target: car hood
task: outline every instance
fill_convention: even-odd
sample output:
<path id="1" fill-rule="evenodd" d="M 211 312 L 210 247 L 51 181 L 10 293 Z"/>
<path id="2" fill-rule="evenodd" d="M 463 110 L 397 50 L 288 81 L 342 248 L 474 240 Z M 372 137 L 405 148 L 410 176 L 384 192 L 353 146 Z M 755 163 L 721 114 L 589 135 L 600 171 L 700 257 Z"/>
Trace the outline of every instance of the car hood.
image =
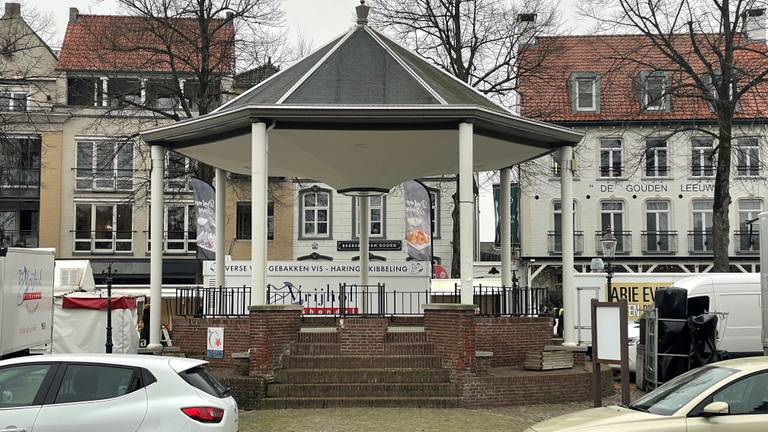
<path id="1" fill-rule="evenodd" d="M 534 425 L 531 430 L 538 432 L 564 432 L 591 431 L 603 427 L 612 429 L 628 423 L 633 423 L 638 421 L 651 420 L 663 418 L 663 416 L 647 413 L 617 406 L 610 406 L 608 407 L 596 408 L 563 415 Z"/>

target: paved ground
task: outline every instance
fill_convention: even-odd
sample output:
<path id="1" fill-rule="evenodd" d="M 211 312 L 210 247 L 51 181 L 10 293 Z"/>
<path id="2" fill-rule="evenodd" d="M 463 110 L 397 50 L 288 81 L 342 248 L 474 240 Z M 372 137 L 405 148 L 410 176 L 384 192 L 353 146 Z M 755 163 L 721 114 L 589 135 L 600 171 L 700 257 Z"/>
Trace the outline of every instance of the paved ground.
<path id="1" fill-rule="evenodd" d="M 241 432 L 296 432 L 300 431 L 333 432 L 381 432 L 388 431 L 405 432 L 486 431 L 521 432 L 527 427 L 544 419 L 571 412 L 592 407 L 590 402 L 551 404 L 485 409 L 372 409 L 276 410 L 250 411 L 241 414 Z M 618 396 L 604 400 L 606 404 L 614 404 L 618 400 Z"/>

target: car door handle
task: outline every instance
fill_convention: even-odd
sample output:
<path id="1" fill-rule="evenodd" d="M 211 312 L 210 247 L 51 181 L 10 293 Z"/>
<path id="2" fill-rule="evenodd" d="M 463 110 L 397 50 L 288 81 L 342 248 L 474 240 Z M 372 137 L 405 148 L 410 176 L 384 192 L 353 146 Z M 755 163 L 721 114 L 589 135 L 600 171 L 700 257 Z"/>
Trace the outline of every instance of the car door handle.
<path id="1" fill-rule="evenodd" d="M 0 430 L 0 432 L 27 432 L 27 430 L 26 428 L 11 426 L 4 429 Z"/>

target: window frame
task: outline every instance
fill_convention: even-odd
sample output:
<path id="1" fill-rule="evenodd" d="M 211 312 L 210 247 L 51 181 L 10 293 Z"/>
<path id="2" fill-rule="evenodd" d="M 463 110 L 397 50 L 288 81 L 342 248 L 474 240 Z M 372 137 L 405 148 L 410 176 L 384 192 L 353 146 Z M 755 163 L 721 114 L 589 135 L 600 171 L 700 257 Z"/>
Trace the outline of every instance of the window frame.
<path id="1" fill-rule="evenodd" d="M 251 223 L 252 219 L 252 201 L 238 201 L 236 204 L 236 215 L 235 240 L 240 241 L 248 241 L 252 240 L 252 227 Z M 269 241 L 274 240 L 274 201 L 270 200 L 269 199 L 267 207 L 267 240 Z M 244 212 L 246 207 L 248 212 L 248 217 L 241 220 L 241 207 Z M 241 223 L 245 223 L 247 220 L 247 237 L 246 234 L 246 226 L 242 226 Z"/>
<path id="2" fill-rule="evenodd" d="M 167 151 L 165 157 L 165 175 L 164 190 L 167 192 L 191 192 L 192 190 L 191 182 L 192 176 L 192 169 L 194 161 L 190 158 L 175 152 Z M 184 175 L 177 177 L 170 177 L 171 157 L 179 157 L 183 159 L 184 165 Z M 176 187 L 173 185 L 180 185 L 180 187 Z"/>
<path id="3" fill-rule="evenodd" d="M 107 363 L 67 361 L 59 364 L 55 379 L 53 381 L 45 398 L 43 405 L 60 406 L 71 404 L 81 404 L 114 400 L 120 399 L 136 392 L 156 382 L 156 378 L 147 370 L 140 367 Z M 70 366 L 89 366 L 115 368 L 126 369 L 132 370 L 131 387 L 137 380 L 139 385 L 122 395 L 109 398 L 97 399 L 90 399 L 82 401 L 62 402 L 55 402 L 67 371 Z M 147 373 L 151 378 L 155 378 L 153 382 L 147 382 Z"/>
<path id="4" fill-rule="evenodd" d="M 81 191 L 104 192 L 130 192 L 134 190 L 134 177 L 136 161 L 136 149 L 132 142 L 127 141 L 121 143 L 119 139 L 104 137 L 93 138 L 79 137 L 75 137 L 75 159 L 74 163 L 75 179 L 75 191 Z M 107 172 L 112 171 L 112 177 L 99 177 L 100 172 L 98 160 L 99 155 L 97 149 L 100 144 L 111 144 L 113 148 L 113 156 L 111 170 L 102 170 Z M 91 163 L 90 168 L 80 168 L 79 164 L 80 146 L 90 144 L 91 158 Z M 118 153 L 118 146 L 130 146 L 130 169 L 121 169 L 119 163 L 120 157 Z M 97 180 L 112 179 L 112 187 L 98 187 Z M 130 179 L 130 187 L 119 187 L 121 181 L 128 182 Z M 80 172 L 90 170 L 90 175 L 85 176 L 81 176 Z M 91 183 L 89 187 L 82 187 L 80 181 Z M 129 172 L 130 176 L 121 176 L 121 172 Z"/>
<path id="5" fill-rule="evenodd" d="M 604 179 L 621 178 L 625 175 L 623 168 L 624 144 L 621 138 L 600 138 L 600 146 L 598 154 L 599 161 L 598 162 L 599 166 L 598 177 Z M 606 152 L 608 159 L 608 164 L 605 168 L 608 174 L 604 176 L 603 157 L 604 152 Z M 619 165 L 617 170 L 614 163 L 614 157 L 617 152 L 619 155 Z M 618 143 L 618 147 L 604 147 L 605 144 Z"/>
<path id="6" fill-rule="evenodd" d="M 435 188 L 427 187 L 427 190 L 430 196 L 431 206 L 432 239 L 441 239 L 441 193 L 439 189 Z"/>
<path id="7" fill-rule="evenodd" d="M 135 247 L 135 241 L 134 236 L 135 232 L 134 201 L 129 203 L 110 201 L 104 202 L 74 201 L 73 236 L 73 255 L 132 255 Z M 112 239 L 97 239 L 95 234 L 96 232 L 96 207 L 112 207 L 112 221 L 113 227 L 117 227 L 118 212 L 118 208 L 124 206 L 130 206 L 131 223 L 130 238 L 119 238 L 116 234 L 125 232 L 112 228 Z M 78 222 L 77 213 L 78 206 L 90 206 L 90 225 L 89 230 L 78 230 L 77 227 Z M 112 245 L 111 249 L 100 249 L 96 247 L 96 243 L 105 243 L 110 241 Z M 117 250 L 118 243 L 130 244 L 130 250 Z M 78 238 L 79 232 L 89 232 L 89 239 Z M 78 250 L 76 245 L 88 243 L 90 248 Z"/>
<path id="8" fill-rule="evenodd" d="M 574 114 L 591 113 L 600 113 L 600 75 L 594 72 L 576 72 L 571 74 L 569 81 L 571 105 L 571 109 Z M 581 93 L 579 83 L 590 81 L 592 85 L 592 103 L 590 107 L 581 107 L 579 103 Z"/>
<path id="9" fill-rule="evenodd" d="M 382 205 L 373 207 L 369 203 L 369 222 L 372 226 L 374 222 L 370 214 L 375 209 L 381 209 L 381 234 L 374 234 L 369 232 L 369 239 L 387 239 L 387 231 L 386 227 L 387 223 L 387 209 L 386 198 L 384 195 L 380 195 Z M 359 206 L 358 197 L 352 197 L 352 239 L 359 239 Z"/>
<path id="10" fill-rule="evenodd" d="M 691 140 L 691 163 L 690 167 L 691 171 L 691 177 L 698 178 L 713 178 L 715 174 L 716 163 L 714 159 L 706 158 L 707 149 L 711 152 L 715 148 L 714 143 L 714 139 L 709 137 L 693 137 Z M 698 169 L 699 173 L 697 174 L 694 162 L 698 158 L 699 165 Z M 708 169 L 712 174 L 706 174 Z"/>
<path id="11" fill-rule="evenodd" d="M 186 255 L 193 255 L 197 253 L 197 230 L 193 236 L 189 225 L 192 223 L 197 227 L 196 217 L 191 217 L 193 211 L 196 212 L 196 207 L 193 201 L 180 201 L 178 202 L 165 202 L 163 205 L 163 240 L 162 242 L 164 255 L 175 255 L 179 256 Z M 169 239 L 168 216 L 169 207 L 176 208 L 184 208 L 184 239 Z M 147 217 L 147 227 L 146 234 L 147 242 L 146 249 L 147 253 L 151 253 L 151 210 Z M 171 249 L 168 247 L 169 243 L 178 244 L 184 244 L 184 249 Z"/>
<path id="12" fill-rule="evenodd" d="M 9 86 L 0 86 L 0 98 L 8 101 L 8 110 L 0 110 L 0 112 L 19 113 L 29 112 L 29 105 L 30 99 L 29 88 L 25 88 Z M 24 100 L 22 109 L 16 109 L 17 102 Z M 3 96 L 5 94 L 9 95 L 7 97 Z"/>
<path id="13" fill-rule="evenodd" d="M 329 240 L 333 238 L 333 192 L 329 189 L 320 187 L 316 185 L 309 188 L 300 190 L 298 194 L 299 202 L 298 211 L 299 209 L 298 220 L 298 240 Z M 304 213 L 305 209 L 304 202 L 304 196 L 309 193 L 326 193 L 328 196 L 328 202 L 327 211 L 328 215 L 327 220 L 328 229 L 326 234 L 322 235 L 314 234 L 305 234 L 305 217 Z M 317 225 L 317 221 L 315 221 L 315 226 Z"/>
<path id="14" fill-rule="evenodd" d="M 0 407 L 0 411 L 4 410 L 34 407 L 43 405 L 48 394 L 53 387 L 55 378 L 57 378 L 61 366 L 59 363 L 47 361 L 42 361 L 38 362 L 28 362 L 11 364 L 0 366 L 0 371 L 19 367 L 38 366 L 50 366 L 31 404 L 14 406 L 12 407 Z"/>
<path id="15" fill-rule="evenodd" d="M 735 137 L 736 143 L 733 147 L 736 154 L 736 163 L 737 177 L 748 178 L 756 178 L 761 176 L 761 157 L 760 138 L 756 136 Z M 751 152 L 747 153 L 742 150 L 743 147 L 747 147 L 755 151 L 754 160 Z M 740 160 L 743 157 L 749 161 L 748 165 L 743 166 L 739 164 Z M 743 144 L 744 141 L 755 143 L 753 144 Z M 748 173 L 742 172 L 744 171 L 748 171 Z"/>
<path id="16" fill-rule="evenodd" d="M 664 71 L 654 71 L 641 74 L 641 92 L 642 90 L 641 99 L 642 110 L 648 112 L 662 112 L 669 111 L 670 109 L 669 95 L 667 94 L 668 86 L 668 74 Z M 650 81 L 660 80 L 661 84 L 660 95 L 657 105 L 650 105 L 650 102 L 656 102 L 654 101 L 650 101 L 649 85 Z"/>
<path id="17" fill-rule="evenodd" d="M 671 177 L 670 160 L 670 152 L 669 139 L 653 138 L 645 139 L 644 165 L 643 170 L 643 177 L 650 178 L 660 178 L 662 179 Z M 662 176 L 659 161 L 660 160 L 659 153 L 663 150 L 664 154 L 664 173 Z M 649 154 L 653 154 L 653 167 L 649 172 Z M 663 146 L 657 144 L 663 142 Z M 658 143 L 652 146 L 651 143 Z"/>

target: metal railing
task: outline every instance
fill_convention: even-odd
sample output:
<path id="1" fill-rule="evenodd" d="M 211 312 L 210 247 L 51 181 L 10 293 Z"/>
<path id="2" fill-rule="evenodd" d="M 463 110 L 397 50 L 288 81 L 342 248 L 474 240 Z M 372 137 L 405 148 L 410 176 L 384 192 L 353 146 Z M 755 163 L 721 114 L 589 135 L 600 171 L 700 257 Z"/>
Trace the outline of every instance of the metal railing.
<path id="1" fill-rule="evenodd" d="M 622 255 L 630 254 L 632 251 L 632 233 L 629 231 L 611 231 L 612 234 L 616 240 L 616 247 L 615 254 Z M 601 255 L 603 254 L 601 242 L 605 233 L 604 231 L 595 231 L 595 250 L 597 255 Z"/>
<path id="2" fill-rule="evenodd" d="M 0 188 L 5 189 L 39 189 L 40 183 L 40 168 L 13 167 L 1 166 L 0 169 Z"/>
<path id="3" fill-rule="evenodd" d="M 74 230 L 74 253 L 81 253 L 86 252 L 97 254 L 131 253 L 133 250 L 133 231 L 92 231 Z"/>
<path id="4" fill-rule="evenodd" d="M 106 170 L 92 169 L 74 168 L 75 178 L 75 186 L 76 190 L 94 191 L 132 191 L 135 170 L 131 169 L 104 169 Z"/>
<path id="5" fill-rule="evenodd" d="M 29 230 L 0 230 L 0 247 L 19 247 L 36 248 L 39 244 L 39 237 L 37 232 Z"/>
<path id="6" fill-rule="evenodd" d="M 711 230 L 693 230 L 688 232 L 688 248 L 690 254 L 711 254 L 713 251 L 713 235 Z"/>
<path id="7" fill-rule="evenodd" d="M 208 288 L 197 286 L 195 287 L 182 287 L 176 288 L 175 314 L 179 316 L 192 317 L 230 317 L 247 316 L 249 312 L 249 306 L 251 302 L 251 287 Z"/>
<path id="8" fill-rule="evenodd" d="M 548 250 L 549 254 L 562 254 L 562 236 L 560 231 L 548 231 Z M 584 251 L 584 235 L 583 231 L 574 231 L 574 254 L 582 254 Z"/>
<path id="9" fill-rule="evenodd" d="M 163 254 L 193 254 L 197 252 L 197 233 L 188 231 L 165 231 L 163 238 Z M 145 231 L 147 238 L 147 252 L 151 251 L 151 231 Z"/>
<path id="10" fill-rule="evenodd" d="M 677 251 L 677 232 L 673 231 L 642 231 L 641 236 L 642 254 L 675 254 Z"/>
<path id="11" fill-rule="evenodd" d="M 736 254 L 759 254 L 760 250 L 760 235 L 759 231 L 736 231 L 734 235 Z"/>

